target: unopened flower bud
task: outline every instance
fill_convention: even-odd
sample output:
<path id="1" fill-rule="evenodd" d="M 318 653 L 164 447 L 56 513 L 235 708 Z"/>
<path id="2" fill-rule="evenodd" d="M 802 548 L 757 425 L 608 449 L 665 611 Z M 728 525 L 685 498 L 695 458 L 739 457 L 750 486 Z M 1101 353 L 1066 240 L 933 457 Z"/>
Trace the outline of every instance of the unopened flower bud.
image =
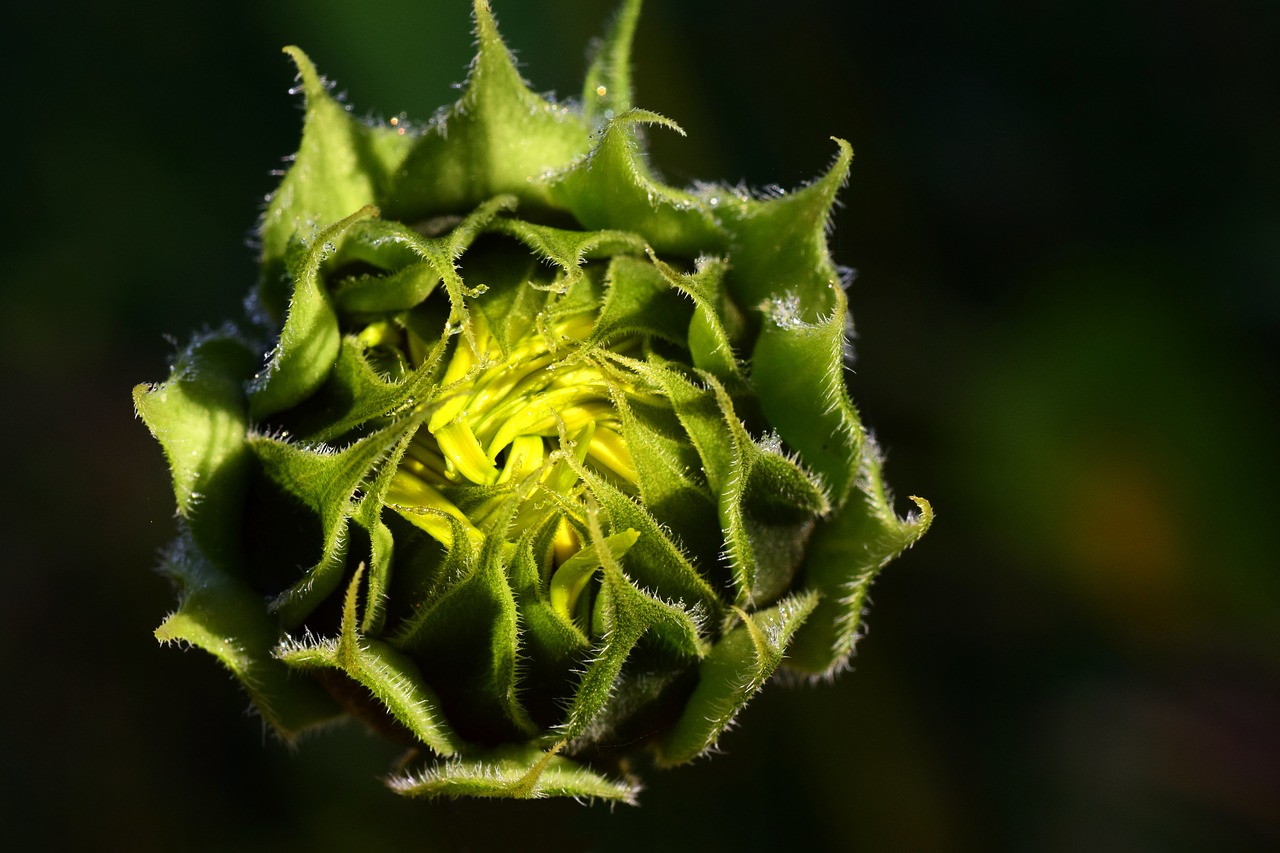
<path id="1" fill-rule="evenodd" d="M 336 101 L 303 52 L 291 47 L 307 102 L 301 149 L 261 220 L 262 270 L 252 323 L 200 336 L 180 354 L 167 383 L 135 389 L 136 408 L 168 455 L 183 530 L 163 565 L 179 586 L 181 603 L 156 634 L 209 651 L 237 676 L 265 721 L 286 738 L 347 712 L 414 746 L 419 757 L 388 781 L 403 794 L 634 799 L 636 755 L 666 766 L 687 762 L 710 749 L 750 698 L 781 667 L 818 678 L 847 665 L 872 576 L 926 530 L 932 511 L 898 519 L 880 479 L 880 461 L 845 390 L 846 299 L 823 233 L 852 155 L 839 139 L 830 171 L 799 191 L 762 198 L 731 187 L 670 188 L 648 171 L 637 129 L 676 125 L 632 106 L 627 63 L 640 2 L 628 0 L 589 71 L 579 106 L 553 105 L 525 87 L 483 1 L 475 0 L 478 53 L 460 102 L 427 125 L 361 122 Z"/>

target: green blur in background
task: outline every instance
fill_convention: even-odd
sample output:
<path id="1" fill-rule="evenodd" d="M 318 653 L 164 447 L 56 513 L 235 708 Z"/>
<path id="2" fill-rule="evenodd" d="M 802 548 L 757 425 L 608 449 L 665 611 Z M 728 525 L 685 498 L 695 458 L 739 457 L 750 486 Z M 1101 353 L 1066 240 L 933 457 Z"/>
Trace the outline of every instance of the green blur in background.
<path id="1" fill-rule="evenodd" d="M 404 802 L 378 783 L 397 753 L 353 725 L 288 749 L 266 736 L 233 681 L 205 654 L 160 648 L 150 634 L 175 602 L 166 582 L 150 570 L 176 527 L 163 454 L 131 412 L 130 386 L 164 378 L 175 338 L 237 317 L 256 272 L 248 237 L 283 157 L 296 149 L 302 118 L 283 44 L 300 44 L 362 114 L 424 119 L 454 98 L 471 53 L 468 2 L 222 2 L 140 9 L 57 1 L 10 11 L 0 44 L 6 90 L 5 263 L 0 285 L 0 362 L 5 380 L 4 591 L 0 603 L 5 718 L 0 721 L 0 847 L 111 850 L 1222 850 L 1280 849 L 1280 442 L 1280 62 L 1280 6 L 1266 2 L 899 2 L 648 0 L 637 37 L 636 102 L 679 121 L 689 137 L 654 131 L 653 162 L 672 184 L 699 179 L 792 187 L 820 174 L 835 155 L 833 134 L 850 140 L 857 154 L 831 242 L 837 262 L 858 268 L 849 294 L 857 330 L 852 396 L 888 453 L 887 477 L 900 493 L 928 496 L 939 513 L 931 533 L 880 577 L 855 669 L 831 685 L 766 688 L 711 760 L 649 776 L 639 809 L 545 803 Z M 587 44 L 613 10 L 600 0 L 493 0 L 498 19 L 535 89 L 577 92 Z"/>

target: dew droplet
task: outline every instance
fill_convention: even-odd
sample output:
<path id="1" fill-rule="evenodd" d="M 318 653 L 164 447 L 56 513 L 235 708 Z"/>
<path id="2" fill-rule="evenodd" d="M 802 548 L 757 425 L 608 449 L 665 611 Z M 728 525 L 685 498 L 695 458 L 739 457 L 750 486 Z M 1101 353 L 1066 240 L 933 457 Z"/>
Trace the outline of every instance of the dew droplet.
<path id="1" fill-rule="evenodd" d="M 782 450 L 782 443 L 780 435 L 775 430 L 765 434 L 761 438 L 758 443 L 761 449 L 768 453 L 777 454 L 781 454 Z"/>
<path id="2" fill-rule="evenodd" d="M 806 325 L 801 316 L 801 306 L 799 297 L 790 291 L 781 296 L 769 299 L 761 307 L 777 327 L 781 329 L 798 329 Z"/>

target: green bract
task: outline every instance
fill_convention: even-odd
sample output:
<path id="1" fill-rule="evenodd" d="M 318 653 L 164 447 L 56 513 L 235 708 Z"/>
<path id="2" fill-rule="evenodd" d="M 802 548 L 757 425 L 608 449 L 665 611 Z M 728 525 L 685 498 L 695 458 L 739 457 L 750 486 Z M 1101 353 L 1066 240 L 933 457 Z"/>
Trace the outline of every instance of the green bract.
<path id="1" fill-rule="evenodd" d="M 664 766 L 704 754 L 777 667 L 823 677 L 847 665 L 871 577 L 929 526 L 929 504 L 907 521 L 895 517 L 880 478 L 879 460 L 845 391 L 846 300 L 823 233 L 852 154 L 841 140 L 830 172 L 803 189 L 764 200 L 724 186 L 674 190 L 652 176 L 641 153 L 639 126 L 675 124 L 631 106 L 627 63 L 640 2 L 626 2 L 589 71 L 580 107 L 554 104 L 532 93 L 520 78 L 484 0 L 475 0 L 478 50 L 462 100 L 424 127 L 361 122 L 337 102 L 302 51 L 290 47 L 308 103 L 301 149 L 261 221 L 262 277 L 254 299 L 273 346 L 235 329 L 200 336 L 180 355 L 166 384 L 135 388 L 136 408 L 168 455 L 183 530 L 163 565 L 181 589 L 181 604 L 156 633 L 211 652 L 238 676 L 263 718 L 285 738 L 347 712 L 414 746 L 422 763 L 389 780 L 401 794 L 634 799 L 631 758 L 643 751 Z"/>

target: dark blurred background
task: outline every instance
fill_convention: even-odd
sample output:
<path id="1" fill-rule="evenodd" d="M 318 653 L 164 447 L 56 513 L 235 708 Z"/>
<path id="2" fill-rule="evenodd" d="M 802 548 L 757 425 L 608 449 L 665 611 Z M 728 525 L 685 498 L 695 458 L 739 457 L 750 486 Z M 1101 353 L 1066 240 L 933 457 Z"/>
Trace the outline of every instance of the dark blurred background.
<path id="1" fill-rule="evenodd" d="M 0 42 L 5 88 L 5 252 L 0 333 L 5 395 L 4 571 L 0 621 L 5 710 L 0 725 L 0 846 L 113 850 L 783 850 L 1280 850 L 1280 561 L 1277 557 L 1280 377 L 1280 3 L 1254 2 L 975 0 L 966 3 L 648 0 L 637 42 L 638 103 L 677 119 L 689 133 L 652 138 L 655 165 L 675 184 L 701 179 L 792 187 L 822 172 L 843 136 L 858 152 L 831 243 L 838 262 L 858 268 L 850 299 L 858 329 L 854 398 L 889 455 L 888 477 L 899 493 L 928 496 L 939 513 L 932 533 L 882 575 L 854 672 L 827 686 L 765 689 L 713 760 L 649 776 L 640 808 L 400 801 L 377 783 L 395 754 L 352 726 L 289 751 L 265 735 L 232 681 L 205 655 L 158 648 L 150 632 L 174 604 L 167 583 L 150 570 L 175 527 L 163 456 L 131 411 L 130 386 L 164 378 L 174 337 L 235 317 L 256 272 L 246 238 L 283 157 L 296 149 L 301 117 L 283 44 L 301 44 L 363 114 L 425 118 L 454 97 L 472 49 L 465 0 L 172 3 L 152 9 L 54 0 L 10 9 Z M 586 45 L 613 8 L 597 0 L 495 0 L 496 14 L 535 88 L 576 95 Z"/>

